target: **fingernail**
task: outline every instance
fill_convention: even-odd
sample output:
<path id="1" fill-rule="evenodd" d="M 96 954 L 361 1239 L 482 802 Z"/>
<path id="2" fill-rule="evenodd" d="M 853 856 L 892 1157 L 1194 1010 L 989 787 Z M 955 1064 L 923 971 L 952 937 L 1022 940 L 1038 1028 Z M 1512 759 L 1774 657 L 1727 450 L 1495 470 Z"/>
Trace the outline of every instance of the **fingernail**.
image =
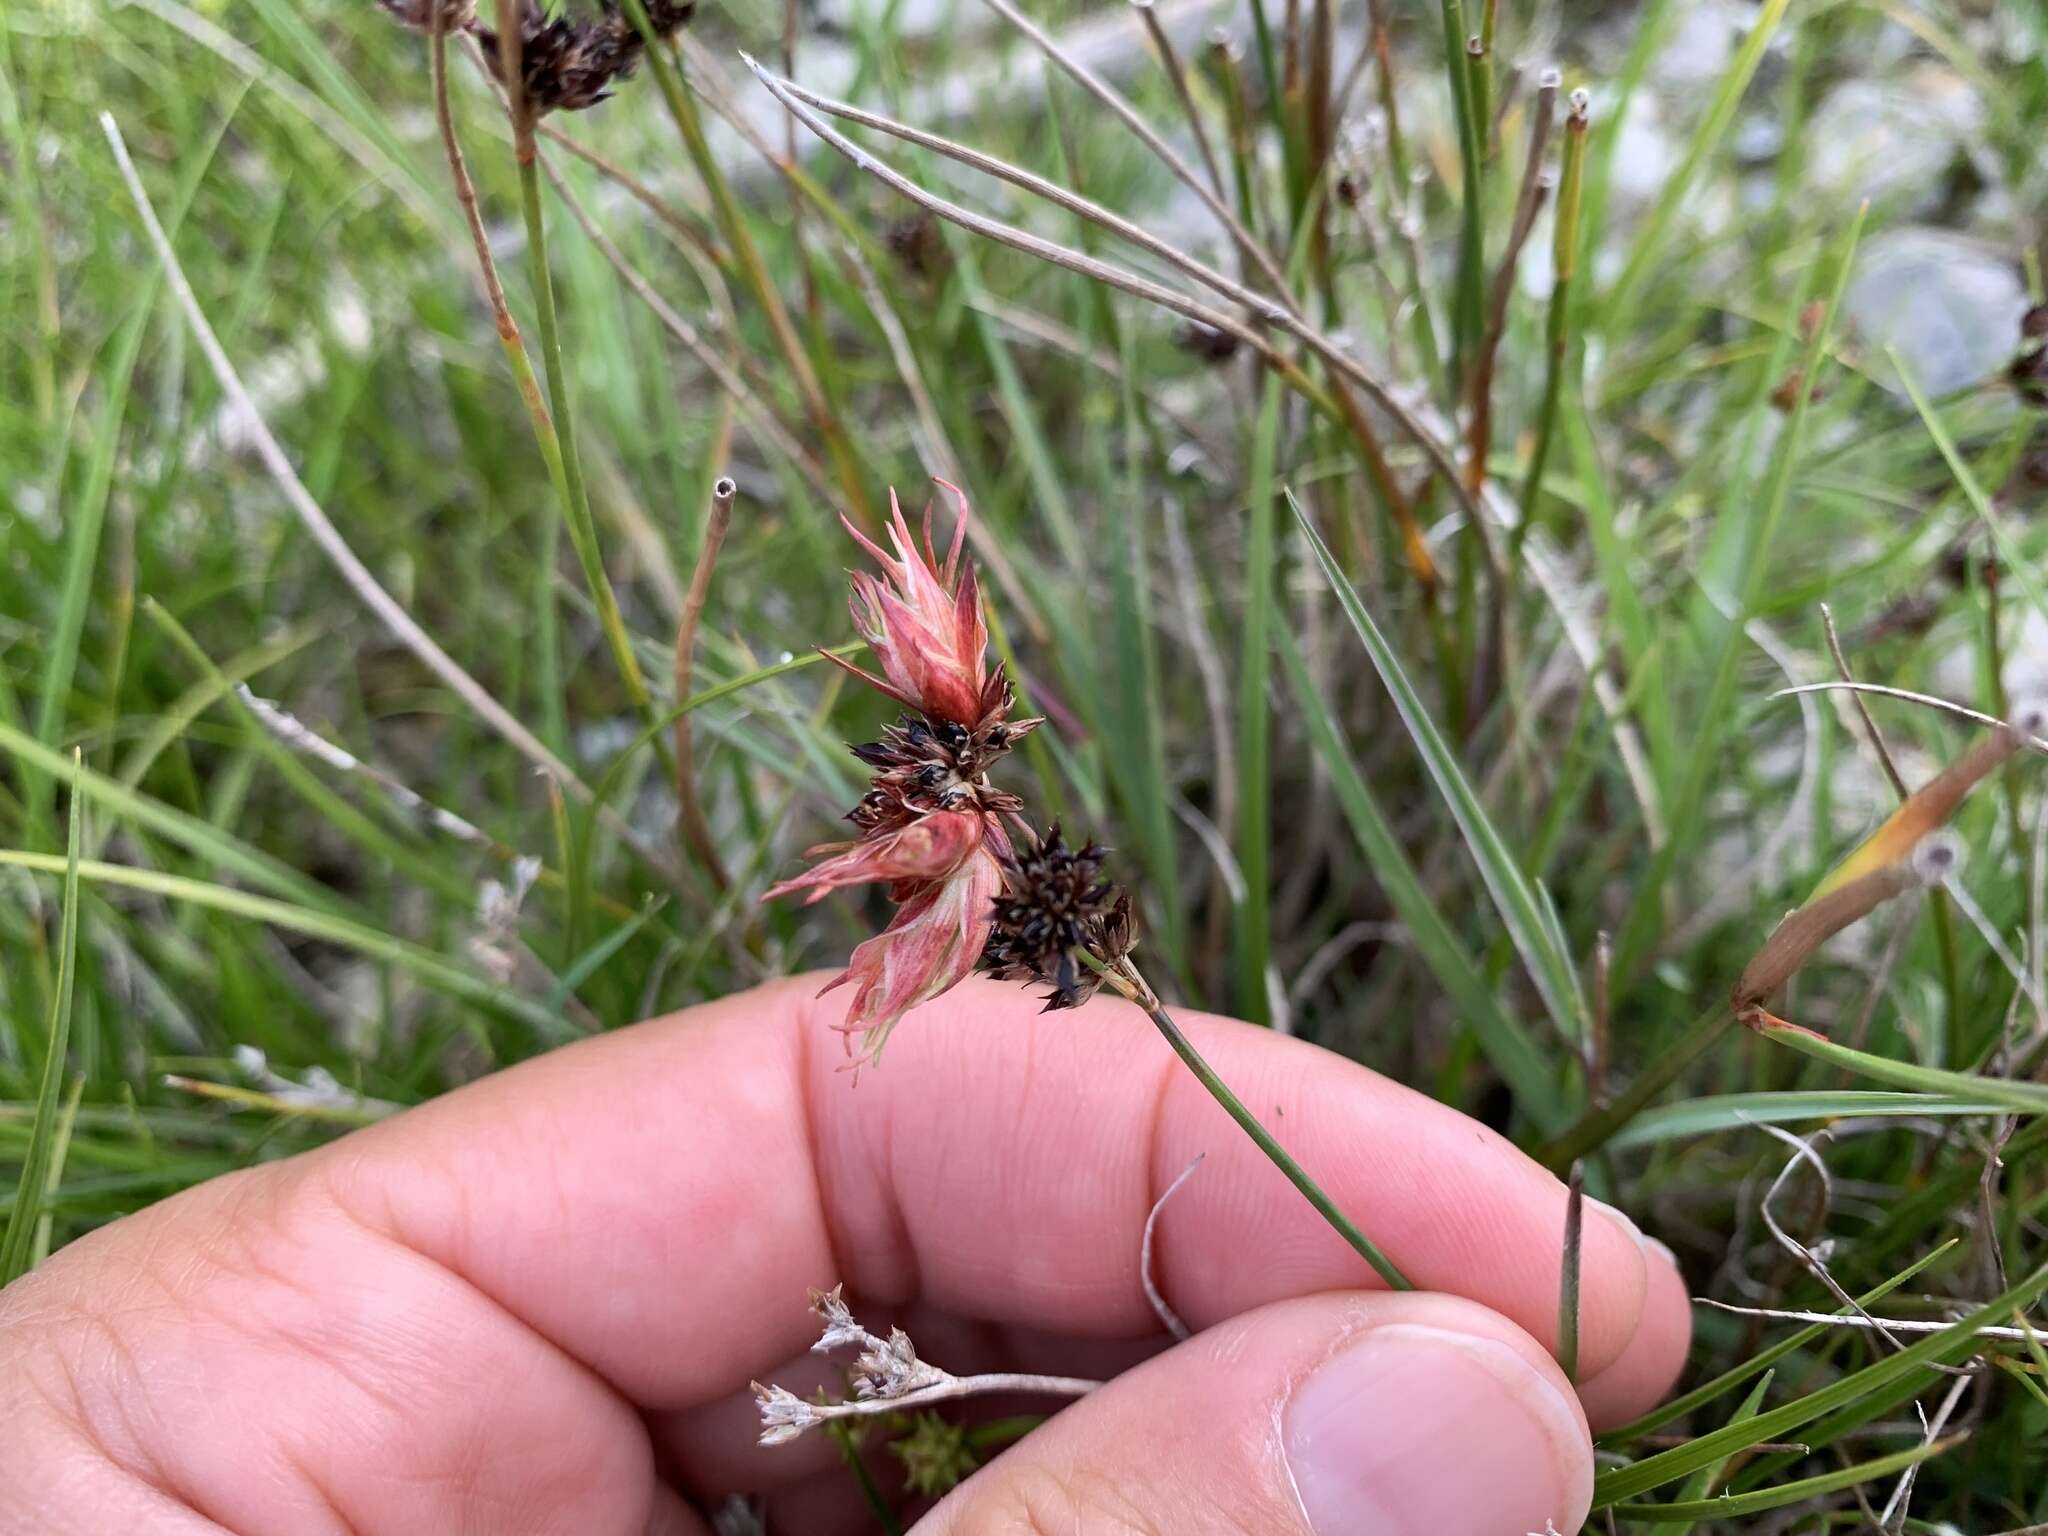
<path id="1" fill-rule="evenodd" d="M 1590 1461 L 1583 1419 L 1558 1389 L 1506 1343 L 1421 1325 L 1392 1324 L 1372 1329 L 1309 1375 L 1294 1391 L 1284 1414 L 1283 1443 L 1290 1472 L 1313 1536 L 1508 1536 L 1577 1529 L 1589 1501 Z"/>
<path id="2" fill-rule="evenodd" d="M 1659 1258 L 1673 1267 L 1677 1267 L 1676 1255 L 1666 1244 L 1642 1231 L 1635 1221 L 1619 1208 L 1602 1201 L 1587 1197 L 1586 1204 L 1604 1213 L 1626 1232 L 1647 1256 Z"/>

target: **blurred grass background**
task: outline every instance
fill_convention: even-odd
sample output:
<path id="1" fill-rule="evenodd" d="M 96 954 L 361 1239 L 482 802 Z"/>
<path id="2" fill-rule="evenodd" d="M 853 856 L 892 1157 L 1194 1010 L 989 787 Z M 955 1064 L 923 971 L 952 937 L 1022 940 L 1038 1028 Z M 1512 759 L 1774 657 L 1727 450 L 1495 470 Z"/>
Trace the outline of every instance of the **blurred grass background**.
<path id="1" fill-rule="evenodd" d="M 1798 1172 L 1774 1209 L 1854 1293 L 1935 1255 L 1886 1306 L 1941 1319 L 2042 1260 L 2047 1180 L 2024 1112 L 2048 1042 L 2041 978 L 2043 804 L 2037 759 L 2022 753 L 1962 808 L 1954 890 L 1889 904 L 1817 956 L 1773 1010 L 1894 1063 L 2007 1082 L 2020 1129 L 1935 1077 L 1877 1085 L 1709 1016 L 1768 932 L 1897 802 L 1847 694 L 1773 695 L 1835 677 L 1822 604 L 1858 677 L 2009 716 L 2047 689 L 2047 366 L 2022 322 L 2040 293 L 2048 18 L 2031 0 L 1391 4 L 1384 85 L 1360 4 L 1158 4 L 1227 203 L 1289 276 L 1301 310 L 1465 463 L 1472 379 L 1549 67 L 1590 98 L 1581 140 L 1556 102 L 1537 217 L 1505 282 L 1480 524 L 1380 404 L 1360 396 L 1380 476 L 1311 352 L 1284 382 L 1245 343 L 931 217 L 794 126 L 738 55 L 1068 186 L 1257 289 L 1261 278 L 1200 198 L 1014 27 L 982 5 L 823 0 L 783 13 L 703 6 L 675 55 L 590 110 L 546 118 L 539 200 L 563 345 L 554 419 L 573 423 L 590 521 L 558 494 L 492 326 L 436 129 L 426 41 L 369 4 L 16 1 L 0 19 L 0 1163 L 19 1261 L 215 1172 L 291 1151 L 562 1041 L 841 957 L 880 915 L 879 896 L 791 911 L 755 902 L 860 792 L 844 747 L 882 722 L 811 650 L 848 641 L 838 510 L 871 519 L 894 484 L 914 512 L 938 472 L 968 487 L 1002 646 L 1047 729 L 1007 765 L 1007 784 L 1119 849 L 1161 993 L 1312 1037 L 1540 1147 L 1661 1060 L 1680 1084 L 1591 1157 L 1588 1183 L 1674 1245 L 1696 1290 L 1742 1304 L 1830 1309 L 1837 1303 L 1758 1217 L 1788 1150 L 1757 1125 L 1832 1126 L 1829 1188 Z M 1921 1365 L 1858 1384 L 1778 1453 L 1686 1439 L 1741 1418 L 1731 1394 L 1612 1440 L 1614 1466 L 1705 1442 L 1676 1498 L 1735 1493 L 1718 1529 L 1869 1528 L 1898 1483 L 1834 1475 L 1920 1444 L 1951 1379 Z M 1987 1532 L 2048 1521 L 2046 1358 L 2009 1343 L 1950 1409 L 1973 1436 L 1923 1466 L 1885 1528 Z M 548 374 L 510 128 L 482 72 L 450 43 L 452 105 L 512 313 Z M 374 580 L 581 783 L 538 772 L 338 576 L 256 450 L 266 428 Z M 1159 256 L 935 152 L 849 129 L 919 185 L 1013 227 L 1198 293 Z M 1187 111 L 1132 7 L 1056 4 L 1032 17 L 1127 95 L 1209 184 Z M 97 119 L 112 116 L 257 418 L 224 393 L 169 288 Z M 1843 1329 L 1785 1354 L 1756 1423 L 1888 1356 L 1882 1343 Z M 1969 723 L 1882 697 L 1869 704 L 1907 785 L 1926 781 L 1974 739 Z M 672 681 L 677 627 L 720 474 L 739 484 L 685 687 Z M 1702 1312 L 1693 1384 L 1750 1359 L 1786 1325 Z M 680 836 L 668 728 L 688 700 L 697 796 L 720 871 Z M 1578 142 L 1577 223 L 1556 234 L 1560 156 Z M 1614 1483 L 1595 1522 L 1658 1521 Z M 84 877 L 65 903 L 68 810 Z"/>

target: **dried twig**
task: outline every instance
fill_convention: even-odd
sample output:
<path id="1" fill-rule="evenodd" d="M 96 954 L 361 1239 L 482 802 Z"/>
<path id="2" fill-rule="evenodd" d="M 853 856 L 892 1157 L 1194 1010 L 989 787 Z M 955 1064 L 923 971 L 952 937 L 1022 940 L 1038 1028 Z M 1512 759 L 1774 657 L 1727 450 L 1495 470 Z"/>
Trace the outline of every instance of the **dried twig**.
<path id="1" fill-rule="evenodd" d="M 1792 1309 L 1752 1307 L 1702 1296 L 1692 1298 L 1695 1304 L 1732 1314 L 1765 1320 L 1866 1330 L 1903 1335 L 1939 1333 L 1953 1326 L 1951 1321 L 1880 1318 L 1864 1313 L 1849 1315 Z M 1977 1331 L 1977 1337 L 2006 1342 L 2025 1343 L 2029 1332 L 2026 1326 L 1987 1326 Z M 2045 1322 L 2030 1330 L 2038 1336 L 2048 1326 Z"/>
<path id="2" fill-rule="evenodd" d="M 1833 681 L 1800 685 L 1779 690 L 1768 696 L 1770 700 L 1818 691 L 1845 690 L 1900 699 L 1943 711 L 1991 727 L 2012 733 L 2025 749 L 2048 755 L 2048 739 L 2039 734 L 2048 724 L 2040 706 L 2018 713 L 2013 720 L 2006 720 L 1936 696 L 1886 685 L 1849 681 Z"/>
<path id="3" fill-rule="evenodd" d="M 1878 1517 L 1880 1529 L 1894 1532 L 1903 1530 L 1910 1495 L 1922 1463 L 1915 1463 L 1906 1468 Z M 1956 1377 L 1931 1420 L 1926 1419 L 1923 1444 L 1931 1446 L 1938 1440 L 1964 1393 L 1976 1379 L 1972 1374 Z"/>
<path id="4" fill-rule="evenodd" d="M 1226 196 L 1225 186 L 1214 150 L 1199 110 L 1188 85 L 1184 69 L 1169 35 L 1157 17 L 1156 0 L 1128 0 L 1132 7 L 1139 12 L 1165 72 L 1185 115 L 1212 189 L 1219 201 Z"/>
<path id="5" fill-rule="evenodd" d="M 1197 196 L 1259 270 L 1281 303 L 1293 309 L 1295 305 L 1286 276 L 1270 251 L 1170 145 L 1157 132 L 1122 94 L 1006 0 L 983 0 L 987 5 L 1028 38 L 1037 48 L 1108 109 L 1161 160 L 1168 170 Z"/>
<path id="6" fill-rule="evenodd" d="M 1544 161 L 1562 80 L 1553 69 L 1542 78 L 1530 117 L 1528 152 L 1510 232 L 1489 295 L 1487 326 L 1476 358 L 1467 395 L 1468 425 L 1466 484 L 1475 492 L 1486 476 L 1485 464 L 1491 441 L 1493 384 L 1496 358 L 1504 333 L 1520 254 L 1546 196 Z"/>
<path id="7" fill-rule="evenodd" d="M 463 842 L 480 845 L 506 855 L 513 853 L 460 815 L 431 802 L 402 781 L 331 742 L 276 703 L 255 693 L 246 683 L 234 684 L 235 695 L 264 728 L 286 745 L 344 775 L 367 779 L 402 811 Z"/>
<path id="8" fill-rule="evenodd" d="M 1441 474 L 1476 527 L 1479 516 L 1450 453 L 1404 399 L 1282 301 L 1259 294 L 1175 249 L 1105 208 L 1022 169 L 940 136 L 820 95 L 780 77 L 744 53 L 742 58 L 768 91 L 828 145 L 908 199 L 971 232 L 1148 301 L 1232 337 L 1255 350 L 1312 403 L 1356 435 L 1362 422 L 1357 406 L 1323 391 L 1264 333 L 1236 316 L 1114 263 L 1102 260 L 967 208 L 926 189 L 831 127 L 812 106 L 945 154 L 1049 198 L 1058 205 L 1109 228 L 1249 309 L 1261 320 L 1295 338 L 1389 413 Z M 1360 447 L 1372 438 L 1367 426 Z"/>
<path id="9" fill-rule="evenodd" d="M 1899 798 L 1905 801 L 1910 792 L 1860 691 L 1851 687 L 1850 697 L 1874 752 Z M 1832 612 L 1826 603 L 1821 603 L 1820 610 L 1828 645 L 1842 682 L 1854 685 L 1855 679 L 1841 643 Z"/>

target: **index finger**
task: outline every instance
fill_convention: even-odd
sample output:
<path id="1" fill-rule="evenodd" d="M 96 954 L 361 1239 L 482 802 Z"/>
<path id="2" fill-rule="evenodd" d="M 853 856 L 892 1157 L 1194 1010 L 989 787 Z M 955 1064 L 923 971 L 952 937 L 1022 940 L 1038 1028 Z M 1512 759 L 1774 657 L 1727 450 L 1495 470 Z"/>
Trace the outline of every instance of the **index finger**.
<path id="1" fill-rule="evenodd" d="M 1078 1011 L 1043 1015 L 1022 988 L 975 980 L 909 1016 L 883 1064 L 850 1081 L 829 1025 L 837 1010 L 798 979 L 577 1045 L 493 1077 L 336 1145 L 332 1187 L 352 1212 L 463 1277 L 647 1409 L 677 1409 L 721 1397 L 810 1341 L 806 1289 L 840 1284 L 883 1305 L 919 1300 L 993 1322 L 1096 1336 L 1142 1335 L 1158 1328 L 1137 1270 L 1142 1225 L 1160 1191 L 1199 1152 L 1207 1163 L 1162 1215 L 1155 1264 L 1161 1290 L 1196 1328 L 1273 1299 L 1381 1284 L 1182 1068 L 1139 1010 L 1105 997 Z M 1235 1022 L 1189 1014 L 1182 1026 L 1252 1109 L 1417 1286 L 1476 1299 L 1554 1347 L 1565 1190 L 1494 1131 L 1320 1048 Z M 1669 1346 L 1623 1353 L 1645 1324 L 1645 1295 L 1682 1310 L 1682 1292 L 1646 1282 L 1655 1257 L 1621 1218 L 1589 1209 L 1583 1244 L 1581 1372 L 1676 1373 Z M 1663 1316 L 1655 1332 L 1683 1348 L 1685 1326 Z"/>

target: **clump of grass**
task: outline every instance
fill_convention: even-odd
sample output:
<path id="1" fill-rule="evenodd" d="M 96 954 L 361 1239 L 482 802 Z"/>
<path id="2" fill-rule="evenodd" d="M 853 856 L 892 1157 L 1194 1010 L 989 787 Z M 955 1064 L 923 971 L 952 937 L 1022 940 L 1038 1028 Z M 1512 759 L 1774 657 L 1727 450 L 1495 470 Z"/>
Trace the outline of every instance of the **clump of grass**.
<path id="1" fill-rule="evenodd" d="M 1669 84 L 1676 5 L 1606 19 L 1476 6 L 1248 10 L 1219 52 L 1149 11 L 1104 52 L 1068 7 L 1000 5 L 921 37 L 884 18 L 833 40 L 630 0 L 603 35 L 634 74 L 532 76 L 591 64 L 545 16 L 420 7 L 414 34 L 378 13 L 146 0 L 84 19 L 17 7 L 0 27 L 1 280 L 21 317 L 0 363 L 7 562 L 0 562 L 0 1142 L 9 1270 L 129 1209 L 565 1040 L 844 954 L 861 914 L 754 902 L 860 787 L 837 746 L 879 720 L 794 643 L 820 634 L 848 659 L 833 512 L 873 528 L 875 488 L 944 474 L 975 490 L 974 553 L 1000 600 L 995 645 L 1039 731 L 1023 748 L 1035 803 L 1122 846 L 1150 970 L 1139 1003 L 1233 1008 L 1343 1051 L 1480 1116 L 1672 1242 L 1697 1289 L 1769 1312 L 1875 1314 L 1890 1330 L 1701 1311 L 1692 1389 L 1670 1410 L 1612 1434 L 1598 1500 L 1614 1528 L 1788 1520 L 1995 1531 L 2048 1521 L 2029 1463 L 2043 1360 L 2015 1316 L 2041 1289 L 2044 799 L 2034 718 L 2044 525 L 2038 317 L 1967 387 L 1931 396 L 1915 358 L 1888 359 L 1853 286 L 1876 244 L 1928 221 L 1967 232 L 2045 295 L 2016 210 L 2039 205 L 2048 87 L 2037 64 L 1993 57 L 1976 11 L 1761 6 L 1710 80 Z M 1816 111 L 1834 90 L 1933 79 L 1979 106 L 1937 197 L 1830 181 Z M 1783 1225 L 1822 1277 L 1757 1218 L 1785 1151 L 1757 1127 L 1830 1124 L 1828 1205 Z M 111 104 L 160 246 L 94 121 Z M 1670 172 L 1645 192 L 1631 171 L 1649 121 Z M 1926 879 L 1936 829 L 1968 857 Z M 920 1466 L 959 1459 L 928 1426 Z"/>

